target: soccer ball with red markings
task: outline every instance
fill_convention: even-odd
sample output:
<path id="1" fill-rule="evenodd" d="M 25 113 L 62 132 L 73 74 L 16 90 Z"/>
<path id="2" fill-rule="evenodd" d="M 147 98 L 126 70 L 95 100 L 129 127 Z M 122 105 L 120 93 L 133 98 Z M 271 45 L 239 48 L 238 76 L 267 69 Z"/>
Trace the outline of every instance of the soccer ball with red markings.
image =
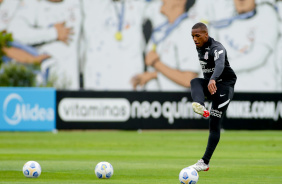
<path id="1" fill-rule="evenodd" d="M 100 162 L 96 165 L 95 169 L 95 172 L 96 176 L 100 179 L 107 179 L 111 178 L 114 172 L 113 167 L 109 162 Z"/>
<path id="2" fill-rule="evenodd" d="M 23 172 L 24 176 L 28 177 L 29 178 L 36 178 L 40 176 L 41 172 L 41 167 L 38 162 L 34 161 L 29 161 L 25 163 L 23 167 Z"/>
<path id="3" fill-rule="evenodd" d="M 179 180 L 181 184 L 196 184 L 198 181 L 199 177 L 198 173 L 194 168 L 190 167 L 187 167 L 183 169 L 180 172 L 179 176 Z"/>

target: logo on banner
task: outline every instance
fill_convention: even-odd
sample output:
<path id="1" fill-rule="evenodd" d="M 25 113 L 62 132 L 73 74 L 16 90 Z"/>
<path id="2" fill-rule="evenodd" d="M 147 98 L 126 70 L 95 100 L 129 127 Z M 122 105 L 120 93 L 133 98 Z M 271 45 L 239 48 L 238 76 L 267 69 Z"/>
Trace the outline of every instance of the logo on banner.
<path id="1" fill-rule="evenodd" d="M 175 119 L 182 118 L 198 119 L 202 117 L 194 112 L 193 111 L 191 104 L 185 96 L 178 102 L 172 102 L 166 101 L 163 103 L 156 101 L 152 102 L 144 101 L 140 102 L 138 101 L 134 101 L 131 103 L 125 98 L 65 98 L 60 101 L 58 107 L 58 113 L 60 117 L 63 121 L 70 122 L 74 121 L 85 122 L 125 122 L 132 118 L 138 118 L 136 119 L 145 118 L 149 118 L 151 117 L 155 119 L 162 117 L 168 119 L 169 124 L 173 124 Z"/>
<path id="2" fill-rule="evenodd" d="M 3 106 L 3 116 L 6 122 L 11 125 L 16 125 L 20 123 L 22 121 L 54 121 L 54 109 L 50 108 L 44 108 L 40 107 L 37 103 L 33 105 L 29 103 L 25 103 L 23 98 L 18 94 L 17 93 L 13 93 L 9 95 L 8 95 L 4 101 Z"/>
<path id="3" fill-rule="evenodd" d="M 240 119 L 272 119 L 277 122 L 279 118 L 282 118 L 282 101 L 274 102 L 276 101 L 253 101 L 255 102 L 247 101 L 232 101 L 229 106 L 227 112 L 227 118 Z"/>
<path id="4" fill-rule="evenodd" d="M 128 100 L 123 98 L 114 98 L 116 99 L 108 98 L 99 98 L 101 99 L 95 98 L 65 98 L 58 104 L 58 112 L 60 117 L 65 121 L 101 121 L 108 122 L 106 121 L 119 122 L 123 122 L 127 121 L 130 117 L 130 104 Z"/>

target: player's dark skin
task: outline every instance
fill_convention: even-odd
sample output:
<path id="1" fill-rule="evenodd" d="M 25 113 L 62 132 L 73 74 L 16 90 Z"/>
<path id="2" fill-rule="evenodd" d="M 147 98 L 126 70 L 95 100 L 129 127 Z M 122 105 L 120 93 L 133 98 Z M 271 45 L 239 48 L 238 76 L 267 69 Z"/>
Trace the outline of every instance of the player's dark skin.
<path id="1" fill-rule="evenodd" d="M 206 30 L 200 29 L 202 28 L 198 28 L 196 29 L 192 29 L 192 37 L 197 48 L 199 48 L 203 47 L 206 42 L 207 42 L 209 38 L 208 31 Z M 209 82 L 208 87 L 208 89 L 211 94 L 211 95 L 215 94 L 217 89 L 215 80 L 211 79 Z"/>

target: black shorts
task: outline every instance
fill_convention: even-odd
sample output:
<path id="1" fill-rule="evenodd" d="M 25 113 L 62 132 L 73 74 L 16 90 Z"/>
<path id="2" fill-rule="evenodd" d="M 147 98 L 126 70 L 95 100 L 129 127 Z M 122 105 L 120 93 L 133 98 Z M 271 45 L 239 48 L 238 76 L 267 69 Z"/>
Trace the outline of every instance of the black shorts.
<path id="1" fill-rule="evenodd" d="M 217 82 L 216 84 L 217 90 L 215 94 L 211 95 L 208 89 L 208 86 L 209 80 L 201 78 L 196 78 L 191 81 L 191 91 L 196 95 L 192 95 L 193 100 L 195 100 L 202 103 L 204 99 L 202 98 L 206 97 L 207 100 L 212 102 L 211 111 L 210 109 L 211 116 L 213 115 L 219 117 L 226 111 L 228 106 L 234 95 L 234 85 L 228 85 L 223 83 Z M 203 91 L 204 92 L 203 97 L 200 96 L 203 96 L 198 94 L 202 94 Z"/>
<path id="2" fill-rule="evenodd" d="M 205 92 L 205 96 L 206 96 L 208 100 L 212 101 L 212 108 L 220 110 L 227 109 L 228 104 L 229 104 L 232 99 L 234 95 L 234 87 L 232 86 L 227 85 L 219 83 L 216 83 L 217 90 L 215 94 L 211 95 L 209 91 Z M 207 86 L 206 89 L 208 89 Z"/>

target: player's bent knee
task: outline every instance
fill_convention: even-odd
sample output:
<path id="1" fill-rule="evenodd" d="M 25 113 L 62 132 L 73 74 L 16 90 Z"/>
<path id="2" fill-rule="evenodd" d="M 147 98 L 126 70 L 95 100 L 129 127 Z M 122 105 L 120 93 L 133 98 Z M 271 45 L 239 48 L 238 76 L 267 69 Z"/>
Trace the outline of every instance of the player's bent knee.
<path id="1" fill-rule="evenodd" d="M 199 78 L 195 78 L 193 79 L 192 79 L 190 83 L 191 85 L 191 86 L 196 84 L 199 83 L 200 79 Z"/>

